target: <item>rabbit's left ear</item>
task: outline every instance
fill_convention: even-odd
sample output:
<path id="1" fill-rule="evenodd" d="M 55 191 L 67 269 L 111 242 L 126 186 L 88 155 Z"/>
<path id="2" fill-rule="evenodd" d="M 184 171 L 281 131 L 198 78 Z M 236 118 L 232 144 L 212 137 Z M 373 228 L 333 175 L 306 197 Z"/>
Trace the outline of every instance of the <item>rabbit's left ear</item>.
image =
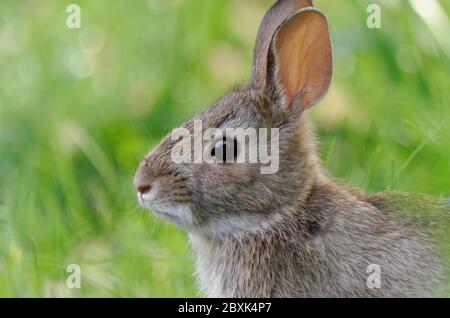
<path id="1" fill-rule="evenodd" d="M 319 11 L 313 8 L 306 8 L 298 11 L 283 22 L 278 28 L 274 34 L 270 45 L 267 70 L 266 88 L 269 94 L 275 97 L 284 108 L 299 107 L 303 110 L 308 108 L 319 102 L 328 90 L 332 76 L 332 50 L 326 17 Z"/>

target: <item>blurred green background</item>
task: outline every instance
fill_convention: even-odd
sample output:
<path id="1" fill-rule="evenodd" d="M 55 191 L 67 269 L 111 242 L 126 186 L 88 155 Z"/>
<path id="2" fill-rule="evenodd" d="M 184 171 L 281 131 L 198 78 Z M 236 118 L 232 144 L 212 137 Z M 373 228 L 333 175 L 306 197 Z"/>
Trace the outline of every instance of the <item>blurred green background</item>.
<path id="1" fill-rule="evenodd" d="M 144 154 L 170 130 L 246 78 L 250 71 L 253 42 L 262 17 L 272 0 L 244 0 L 50 1 L 0 0 L 0 296 L 21 297 L 60 296 L 139 297 L 196 296 L 193 260 L 183 231 L 154 217 L 138 206 L 132 184 L 134 170 Z M 382 29 L 367 29 L 367 5 L 376 1 L 318 1 L 314 3 L 328 15 L 334 45 L 335 69 L 333 84 L 329 94 L 312 112 L 322 142 L 320 147 L 325 166 L 335 175 L 370 192 L 392 189 L 450 197 L 450 40 L 450 1 L 378 0 L 381 7 Z M 66 266 L 73 263 L 81 265 L 82 289 L 66 288 Z M 81 6 L 81 29 L 69 29 L 66 25 L 67 7 L 72 2 Z"/>

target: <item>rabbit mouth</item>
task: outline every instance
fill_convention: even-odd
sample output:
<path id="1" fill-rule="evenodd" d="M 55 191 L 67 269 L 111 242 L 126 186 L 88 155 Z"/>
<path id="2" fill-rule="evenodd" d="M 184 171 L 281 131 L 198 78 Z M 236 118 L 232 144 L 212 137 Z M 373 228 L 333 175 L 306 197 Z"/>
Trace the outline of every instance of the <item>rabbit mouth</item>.
<path id="1" fill-rule="evenodd" d="M 188 204 L 184 203 L 178 203 L 162 200 L 146 200 L 143 195 L 138 194 L 138 200 L 141 205 L 145 208 L 150 210 L 157 216 L 170 222 L 182 227 L 187 228 L 192 227 L 193 223 L 193 217 L 192 212 Z"/>

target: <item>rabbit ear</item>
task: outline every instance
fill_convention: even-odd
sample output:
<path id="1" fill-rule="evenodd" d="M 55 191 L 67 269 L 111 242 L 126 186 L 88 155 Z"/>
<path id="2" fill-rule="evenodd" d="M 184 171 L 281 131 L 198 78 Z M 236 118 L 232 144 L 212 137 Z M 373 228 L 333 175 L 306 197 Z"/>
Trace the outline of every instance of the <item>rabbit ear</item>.
<path id="1" fill-rule="evenodd" d="M 267 78 L 267 89 L 269 94 L 279 100 L 281 105 L 287 108 L 294 106 L 304 110 L 316 104 L 326 93 L 330 85 L 332 74 L 332 51 L 327 20 L 321 12 L 313 8 L 306 8 L 300 10 L 282 23 L 276 31 L 270 45 L 269 52 Z"/>
<path id="2" fill-rule="evenodd" d="M 269 51 L 269 47 L 275 32 L 281 23 L 299 9 L 312 6 L 312 0 L 279 0 L 273 4 L 264 17 L 258 32 L 253 57 L 253 66 L 252 70 L 251 81 L 256 87 L 261 88 L 265 87 L 267 74 L 267 60 Z"/>

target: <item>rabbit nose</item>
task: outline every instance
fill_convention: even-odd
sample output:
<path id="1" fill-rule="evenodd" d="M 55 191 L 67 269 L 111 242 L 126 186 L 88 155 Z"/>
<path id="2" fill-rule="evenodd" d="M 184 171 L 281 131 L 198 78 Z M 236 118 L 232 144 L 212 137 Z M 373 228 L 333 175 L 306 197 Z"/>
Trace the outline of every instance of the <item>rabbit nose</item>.
<path id="1" fill-rule="evenodd" d="M 151 186 L 149 185 L 142 185 L 137 188 L 139 193 L 142 194 L 144 194 L 148 192 L 151 188 Z"/>

